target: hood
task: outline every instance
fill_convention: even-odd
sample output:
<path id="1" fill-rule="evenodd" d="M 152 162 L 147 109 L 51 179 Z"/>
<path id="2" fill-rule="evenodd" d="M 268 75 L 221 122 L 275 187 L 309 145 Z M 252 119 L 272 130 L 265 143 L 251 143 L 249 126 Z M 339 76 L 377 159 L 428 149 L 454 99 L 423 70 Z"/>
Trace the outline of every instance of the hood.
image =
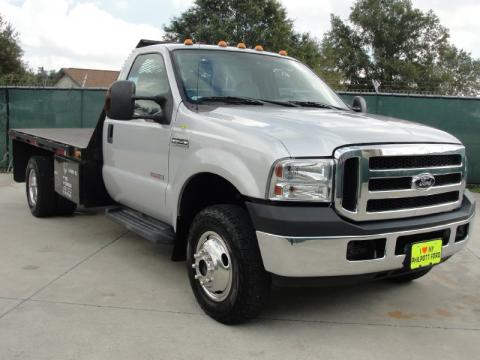
<path id="1" fill-rule="evenodd" d="M 226 106 L 216 107 L 203 113 L 202 115 L 219 120 L 230 121 L 236 129 L 243 128 L 250 136 L 259 131 L 267 136 L 276 138 L 284 145 L 291 157 L 331 156 L 336 148 L 348 145 L 359 144 L 390 143 L 451 143 L 460 144 L 460 141 L 453 136 L 443 131 L 413 122 L 377 115 L 327 109 L 305 108 L 290 108 L 266 105 L 262 106 L 246 105 L 242 106 Z"/>

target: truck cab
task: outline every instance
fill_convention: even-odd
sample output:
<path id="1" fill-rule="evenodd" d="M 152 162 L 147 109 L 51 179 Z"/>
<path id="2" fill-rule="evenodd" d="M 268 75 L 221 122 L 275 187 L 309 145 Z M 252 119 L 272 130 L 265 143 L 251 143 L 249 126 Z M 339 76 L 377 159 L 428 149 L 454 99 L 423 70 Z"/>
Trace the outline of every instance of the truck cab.
<path id="1" fill-rule="evenodd" d="M 68 175 L 58 163 L 78 162 L 79 183 L 97 183 L 108 200 L 107 215 L 146 238 L 173 245 L 173 260 L 186 260 L 187 270 L 194 295 L 205 312 L 220 322 L 231 324 L 247 320 L 257 315 L 266 304 L 271 283 L 287 281 L 299 283 L 306 279 L 355 277 L 386 278 L 399 282 L 419 278 L 463 248 L 468 240 L 475 208 L 474 200 L 466 188 L 466 160 L 464 147 L 458 139 L 440 130 L 410 122 L 366 113 L 365 101 L 359 97 L 351 107 L 344 103 L 311 69 L 282 52 L 278 54 L 242 46 L 179 44 L 141 42 L 125 63 L 118 80 L 108 91 L 105 109 L 86 149 L 78 150 L 93 156 L 77 159 L 56 152 L 51 156 L 58 174 L 49 184 L 62 199 L 81 204 L 88 192 L 84 187 L 74 199 L 60 184 Z M 29 132 L 13 131 L 11 136 L 17 144 L 15 171 L 19 181 L 26 181 L 30 208 L 35 210 L 31 173 L 40 177 L 39 164 L 27 164 L 35 146 L 27 140 Z"/>

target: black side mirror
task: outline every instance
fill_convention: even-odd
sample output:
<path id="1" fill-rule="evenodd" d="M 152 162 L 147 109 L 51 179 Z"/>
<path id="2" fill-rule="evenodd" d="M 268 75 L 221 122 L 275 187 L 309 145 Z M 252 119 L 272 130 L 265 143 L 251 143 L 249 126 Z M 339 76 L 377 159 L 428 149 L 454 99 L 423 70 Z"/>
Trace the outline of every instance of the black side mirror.
<path id="1" fill-rule="evenodd" d="M 365 113 L 367 112 L 367 103 L 365 99 L 361 96 L 356 96 L 353 98 L 352 109 L 353 111 Z"/>
<path id="2" fill-rule="evenodd" d="M 115 81 L 111 86 L 107 93 L 106 106 L 106 113 L 109 118 L 117 120 L 129 120 L 133 118 L 134 110 L 135 83 L 128 81 Z"/>
<path id="3" fill-rule="evenodd" d="M 117 120 L 129 120 L 137 118 L 148 119 L 155 121 L 162 124 L 166 123 L 167 119 L 165 115 L 165 105 L 167 98 L 164 96 L 152 96 L 154 97 L 138 96 L 135 95 L 136 87 L 134 82 L 122 80 L 123 81 L 117 81 L 112 84 L 107 94 L 106 105 L 106 113 L 109 118 Z M 162 111 L 151 114 L 143 114 L 140 116 L 135 115 L 136 103 L 137 100 L 151 101 L 154 102 L 160 106 Z"/>

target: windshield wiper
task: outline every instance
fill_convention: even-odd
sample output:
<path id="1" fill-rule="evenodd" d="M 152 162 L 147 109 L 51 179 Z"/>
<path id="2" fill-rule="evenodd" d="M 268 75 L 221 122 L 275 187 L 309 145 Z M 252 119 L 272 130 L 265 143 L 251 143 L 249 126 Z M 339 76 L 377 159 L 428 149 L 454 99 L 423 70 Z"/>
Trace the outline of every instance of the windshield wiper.
<path id="1" fill-rule="evenodd" d="M 196 100 L 197 103 L 212 102 L 222 102 L 230 104 L 262 105 L 267 103 L 289 107 L 296 107 L 300 106 L 309 107 L 325 108 L 332 109 L 339 109 L 344 110 L 344 109 L 331 105 L 318 102 L 308 101 L 283 101 L 277 100 L 259 99 L 246 97 L 232 96 L 210 96 L 206 97 L 203 97 Z"/>
<path id="2" fill-rule="evenodd" d="M 328 104 L 323 103 L 319 102 L 311 101 L 289 101 L 290 103 L 301 106 L 306 107 L 312 107 L 321 108 L 332 109 L 345 110 L 345 109 Z"/>
<path id="3" fill-rule="evenodd" d="M 257 99 L 263 102 L 272 104 L 284 106 L 289 107 L 297 107 L 299 106 L 291 102 L 275 100 Z"/>
<path id="4" fill-rule="evenodd" d="M 207 97 L 203 97 L 196 100 L 196 102 L 200 103 L 209 102 L 222 102 L 230 104 L 235 104 L 258 105 L 264 105 L 264 102 L 260 100 L 255 99 L 246 97 L 226 96 L 211 96 Z"/>

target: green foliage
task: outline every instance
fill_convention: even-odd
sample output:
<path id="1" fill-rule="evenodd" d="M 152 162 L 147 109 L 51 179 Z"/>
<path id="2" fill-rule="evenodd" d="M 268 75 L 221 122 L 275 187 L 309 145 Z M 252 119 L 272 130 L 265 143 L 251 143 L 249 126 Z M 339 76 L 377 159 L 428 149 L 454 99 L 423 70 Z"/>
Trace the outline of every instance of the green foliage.
<path id="1" fill-rule="evenodd" d="M 14 30 L 10 24 L 6 22 L 0 14 L 0 78 L 8 74 L 21 74 L 24 69 L 23 64 L 21 60 L 22 55 L 22 51 L 18 43 L 18 34 Z"/>
<path id="2" fill-rule="evenodd" d="M 53 86 L 56 81 L 59 77 L 60 71 L 52 70 L 46 71 L 41 67 L 34 71 L 30 69 L 25 69 L 19 73 L 11 73 L 6 75 L 0 76 L 0 86 L 35 86 L 42 87 Z"/>
<path id="3" fill-rule="evenodd" d="M 317 42 L 307 33 L 296 33 L 293 29 L 293 22 L 287 16 L 286 9 L 276 0 L 196 0 L 193 6 L 178 17 L 173 18 L 170 23 L 164 27 L 166 33 L 165 38 L 172 41 L 183 41 L 187 38 L 191 38 L 196 42 L 215 44 L 220 40 L 224 40 L 233 46 L 242 41 L 250 48 L 260 43 L 266 50 L 272 51 L 287 50 L 289 54 L 303 61 L 314 68 L 319 62 L 320 52 Z"/>
<path id="4" fill-rule="evenodd" d="M 440 90 L 444 93 L 456 94 L 479 95 L 480 91 L 480 59 L 473 59 L 470 54 L 451 45 L 446 48 L 443 53 L 437 69 L 438 74 L 441 79 Z"/>
<path id="5" fill-rule="evenodd" d="M 469 185 L 468 187 L 470 191 L 477 193 L 480 193 L 480 185 Z"/>
<path id="6" fill-rule="evenodd" d="M 441 25 L 439 19 L 432 11 L 426 12 L 413 8 L 411 0 L 357 0 L 354 4 L 348 21 L 344 22 L 339 17 L 331 15 L 331 30 L 325 34 L 322 44 L 323 63 L 327 72 L 341 74 L 340 83 L 351 89 L 373 89 L 372 80 L 379 82 L 383 90 L 411 89 L 409 90 L 462 94 L 467 95 L 478 94 L 480 89 L 480 61 L 471 58 L 470 54 L 456 48 L 449 43 L 449 31 Z"/>

